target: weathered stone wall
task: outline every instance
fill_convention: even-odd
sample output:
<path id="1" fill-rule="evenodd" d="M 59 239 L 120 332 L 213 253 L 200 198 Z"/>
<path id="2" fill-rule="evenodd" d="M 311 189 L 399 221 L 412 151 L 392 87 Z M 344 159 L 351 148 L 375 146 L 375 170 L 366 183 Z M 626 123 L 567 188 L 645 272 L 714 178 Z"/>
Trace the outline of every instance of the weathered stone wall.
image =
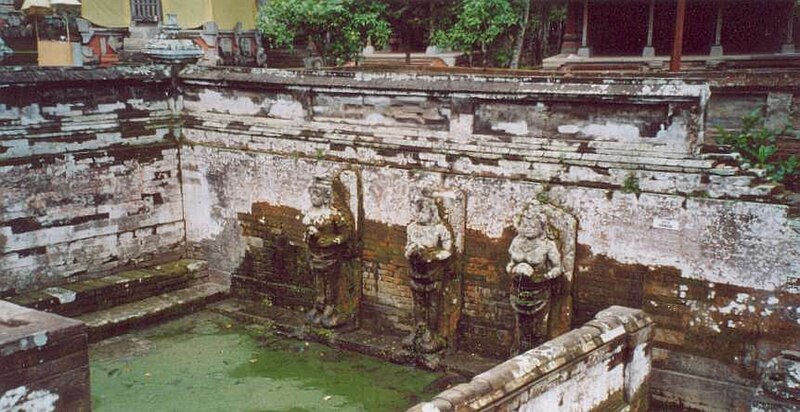
<path id="1" fill-rule="evenodd" d="M 648 389 L 651 370 L 651 354 L 654 323 L 643 311 L 615 306 L 601 311 L 594 319 L 579 327 L 474 377 L 470 382 L 458 385 L 437 395 L 430 401 L 413 406 L 409 411 L 462 411 L 481 410 L 504 411 L 533 410 L 551 411 L 562 410 L 597 411 L 648 411 Z"/>
<path id="2" fill-rule="evenodd" d="M 412 300 L 404 248 L 412 194 L 421 186 L 458 190 L 466 195 L 463 303 L 457 347 L 499 359 L 506 358 L 513 343 L 514 313 L 509 303 L 510 276 L 505 272 L 514 216 L 532 198 L 551 203 L 578 219 L 577 248 L 573 289 L 573 326 L 581 325 L 610 304 L 642 308 L 656 321 L 653 384 L 654 399 L 707 409 L 729 409 L 743 404 L 750 395 L 762 362 L 800 340 L 798 207 L 779 188 L 738 167 L 729 156 L 706 150 L 717 124 L 732 129 L 751 106 L 766 103 L 769 122 L 800 125 L 799 80 L 786 73 L 678 79 L 575 77 L 500 77 L 454 74 L 281 72 L 267 70 L 190 68 L 175 80 L 161 67 L 148 66 L 94 70 L 1 71 L 0 93 L 0 295 L 61 282 L 183 251 L 185 235 L 190 254 L 208 261 L 214 270 L 232 278 L 234 290 L 286 307 L 308 307 L 313 295 L 300 217 L 309 204 L 307 189 L 315 175 L 332 169 L 357 168 L 361 177 L 363 200 L 361 239 L 363 278 L 362 325 L 388 333 L 410 330 Z"/>
<path id="3" fill-rule="evenodd" d="M 490 357 L 505 358 L 511 345 L 514 315 L 508 301 L 509 276 L 505 273 L 514 215 L 530 199 L 545 199 L 578 219 L 576 271 L 574 286 L 574 326 L 590 320 L 602 308 L 616 304 L 643 308 L 656 319 L 656 365 L 665 371 L 655 393 L 667 402 L 694 394 L 676 394 L 669 382 L 677 374 L 688 374 L 688 380 L 714 379 L 751 388 L 760 363 L 781 347 L 796 345 L 798 330 L 796 275 L 800 270 L 800 241 L 796 217 L 776 186 L 736 167 L 727 155 L 701 154 L 711 125 L 722 122 L 725 101 L 715 102 L 716 118 L 707 119 L 710 91 L 734 87 L 720 80 L 562 78 L 558 79 L 453 75 L 341 73 L 304 73 L 256 70 L 226 71 L 192 68 L 181 74 L 185 95 L 182 161 L 189 245 L 222 271 L 267 285 L 262 292 L 289 306 L 308 306 L 310 283 L 302 252 L 301 212 L 310 204 L 305 191 L 314 175 L 332 168 L 358 168 L 362 176 L 364 213 L 363 252 L 364 283 L 361 313 L 367 327 L 401 331 L 410 329 L 411 301 L 407 263 L 402 252 L 411 211 L 410 196 L 421 185 L 459 189 L 467 195 L 464 298 L 458 346 Z M 765 100 L 771 84 L 755 87 Z M 797 119 L 796 105 L 792 103 L 789 119 Z M 289 281 L 279 265 L 292 268 Z"/>
<path id="4" fill-rule="evenodd" d="M 169 68 L 154 66 L 88 70 L 78 69 L 0 70 L 0 295 L 55 284 L 137 263 L 181 250 L 184 236 L 177 141 L 173 137 L 178 120 L 175 109 L 176 99 L 171 91 L 172 77 Z"/>
<path id="5" fill-rule="evenodd" d="M 192 147 L 184 151 L 189 242 L 208 253 L 217 253 L 219 269 L 234 272 L 244 257 L 260 254 L 265 240 L 280 233 L 284 245 L 301 245 L 299 215 L 308 203 L 305 190 L 314 174 L 335 167 L 359 167 L 364 184 L 364 303 L 361 312 L 376 326 L 408 329 L 411 303 L 406 261 L 402 255 L 411 192 L 422 183 L 462 189 L 468 196 L 465 285 L 460 344 L 486 355 L 504 357 L 511 338 L 513 314 L 508 303 L 508 276 L 504 273 L 512 216 L 526 201 L 545 193 L 548 200 L 575 215 L 579 222 L 575 300 L 576 322 L 584 322 L 609 303 L 645 307 L 663 318 L 657 337 L 661 347 L 707 355 L 709 343 L 736 337 L 730 351 L 713 352 L 724 362 L 755 371 L 756 362 L 745 357 L 753 339 L 789 344 L 783 334 L 759 331 L 756 339 L 748 334 L 764 322 L 725 312 L 745 294 L 768 321 L 794 331 L 797 322 L 780 314 L 794 308 L 782 291 L 798 268 L 798 239 L 788 207 L 768 196 L 775 189 L 715 158 L 696 154 L 704 138 L 708 85 L 683 81 L 619 80 L 605 82 L 588 79 L 549 82 L 542 79 L 478 79 L 467 76 L 433 76 L 349 74 L 342 77 L 295 77 L 294 73 L 189 71 L 183 75 L 186 92 L 184 136 Z M 255 238 L 241 236 L 242 219 L 284 228 Z M 694 303 L 685 299 L 692 284 L 717 290 Z M 232 87 L 218 87 L 222 78 Z M 303 258 L 291 264 L 302 267 Z"/>

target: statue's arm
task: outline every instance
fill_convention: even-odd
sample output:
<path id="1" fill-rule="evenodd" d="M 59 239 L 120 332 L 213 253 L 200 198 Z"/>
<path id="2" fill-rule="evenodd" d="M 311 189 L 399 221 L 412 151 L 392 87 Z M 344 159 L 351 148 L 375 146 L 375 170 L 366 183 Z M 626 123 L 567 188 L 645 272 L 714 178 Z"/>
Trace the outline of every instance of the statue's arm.
<path id="1" fill-rule="evenodd" d="M 518 262 L 514 256 L 514 252 L 517 248 L 518 237 L 515 237 L 512 241 L 511 245 L 510 245 L 508 250 L 509 256 L 509 260 L 506 266 L 506 272 L 511 274 L 514 267 Z"/>
<path id="2" fill-rule="evenodd" d="M 412 255 L 420 250 L 419 244 L 412 239 L 412 233 L 414 223 L 410 223 L 406 230 L 407 232 L 406 244 L 404 254 L 407 259 L 411 257 Z"/>
<path id="3" fill-rule="evenodd" d="M 550 260 L 551 267 L 546 276 L 547 279 L 553 279 L 561 275 L 563 271 L 562 266 L 561 259 L 561 255 L 558 249 L 556 244 L 551 241 L 547 255 L 549 262 Z"/>

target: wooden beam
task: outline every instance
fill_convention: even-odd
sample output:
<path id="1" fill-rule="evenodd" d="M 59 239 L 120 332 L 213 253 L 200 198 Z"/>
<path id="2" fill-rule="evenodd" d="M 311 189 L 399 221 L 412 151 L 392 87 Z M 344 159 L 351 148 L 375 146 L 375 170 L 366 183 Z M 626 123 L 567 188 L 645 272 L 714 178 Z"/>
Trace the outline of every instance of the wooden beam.
<path id="1" fill-rule="evenodd" d="M 686 0 L 677 0 L 677 6 L 673 46 L 670 63 L 670 72 L 679 72 L 681 69 L 681 63 L 685 14 L 686 4 Z"/>

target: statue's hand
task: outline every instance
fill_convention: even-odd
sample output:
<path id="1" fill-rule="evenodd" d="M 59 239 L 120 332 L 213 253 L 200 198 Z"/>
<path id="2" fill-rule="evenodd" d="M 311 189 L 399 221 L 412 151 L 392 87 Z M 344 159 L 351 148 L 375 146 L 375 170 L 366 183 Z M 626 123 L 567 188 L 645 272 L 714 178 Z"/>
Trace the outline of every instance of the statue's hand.
<path id="1" fill-rule="evenodd" d="M 317 242 L 318 246 L 323 247 L 328 247 L 341 244 L 341 239 L 337 236 L 325 236 L 320 238 L 319 238 Z"/>
<path id="2" fill-rule="evenodd" d="M 533 267 L 527 263 L 523 262 L 518 264 L 512 268 L 511 273 L 513 275 L 521 276 L 532 277 L 534 273 Z"/>
<path id="3" fill-rule="evenodd" d="M 315 226 L 311 225 L 309 226 L 308 226 L 306 230 L 306 234 L 310 236 L 314 236 L 318 234 L 319 232 L 317 228 Z"/>
<path id="4" fill-rule="evenodd" d="M 410 243 L 406 245 L 405 251 L 405 255 L 407 259 L 409 259 L 420 254 L 420 252 L 422 249 L 420 245 L 416 243 Z"/>
<path id="5" fill-rule="evenodd" d="M 435 255 L 437 260 L 443 260 L 447 259 L 451 256 L 451 252 L 447 250 L 440 250 Z"/>
<path id="6" fill-rule="evenodd" d="M 546 279 L 554 279 L 558 277 L 562 274 L 562 272 L 560 268 L 554 268 L 547 272 L 545 276 Z"/>

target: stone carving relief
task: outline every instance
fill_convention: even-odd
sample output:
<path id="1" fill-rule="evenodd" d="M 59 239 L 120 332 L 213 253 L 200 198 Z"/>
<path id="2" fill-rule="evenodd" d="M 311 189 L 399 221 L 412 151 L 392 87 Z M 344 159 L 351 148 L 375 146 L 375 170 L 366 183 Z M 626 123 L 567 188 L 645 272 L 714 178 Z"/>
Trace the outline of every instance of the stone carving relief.
<path id="1" fill-rule="evenodd" d="M 800 410 L 800 352 L 787 350 L 782 352 L 779 356 L 773 358 L 766 363 L 762 375 L 760 388 L 756 391 L 751 407 L 752 411 L 793 411 Z"/>
<path id="2" fill-rule="evenodd" d="M 355 323 L 357 308 L 360 301 L 360 275 L 356 258 L 357 233 L 354 216 L 350 208 L 350 197 L 358 195 L 347 190 L 338 176 L 332 178 L 327 176 L 316 176 L 309 189 L 310 207 L 304 214 L 302 222 L 305 227 L 304 239 L 308 247 L 308 264 L 313 274 L 316 296 L 313 307 L 306 315 L 309 323 L 327 328 L 332 328 Z"/>
<path id="3" fill-rule="evenodd" d="M 516 314 L 515 337 L 512 353 L 516 354 L 529 350 L 554 337 L 569 330 L 571 319 L 571 287 L 574 269 L 575 250 L 576 222 L 573 217 L 551 205 L 536 201 L 526 205 L 515 218 L 514 225 L 517 233 L 509 248 L 509 260 L 505 268 L 511 279 L 510 302 Z"/>
<path id="4" fill-rule="evenodd" d="M 463 243 L 463 237 L 455 234 L 451 222 L 463 222 L 463 197 L 460 193 L 444 191 L 436 192 L 426 189 L 412 200 L 413 220 L 408 226 L 405 255 L 408 261 L 413 299 L 413 314 L 414 320 L 413 331 L 403 341 L 403 345 L 412 361 L 422 366 L 432 369 L 438 368 L 444 351 L 453 337 L 460 312 L 461 280 L 459 275 L 458 254 L 464 248 L 456 246 Z"/>

